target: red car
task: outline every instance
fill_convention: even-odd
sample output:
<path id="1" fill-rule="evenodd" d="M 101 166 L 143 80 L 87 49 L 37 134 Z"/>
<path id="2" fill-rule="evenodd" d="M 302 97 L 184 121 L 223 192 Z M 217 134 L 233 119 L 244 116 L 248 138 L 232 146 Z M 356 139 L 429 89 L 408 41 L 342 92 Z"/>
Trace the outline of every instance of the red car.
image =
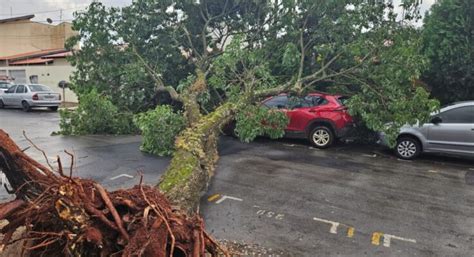
<path id="1" fill-rule="evenodd" d="M 266 99 L 262 104 L 270 108 L 278 108 L 286 113 L 290 121 L 286 129 L 286 137 L 307 138 L 316 148 L 327 148 L 338 138 L 344 137 L 354 125 L 353 119 L 348 112 L 347 108 L 344 104 L 348 98 L 344 96 L 318 93 L 310 93 L 304 97 L 290 96 L 283 94 Z"/>

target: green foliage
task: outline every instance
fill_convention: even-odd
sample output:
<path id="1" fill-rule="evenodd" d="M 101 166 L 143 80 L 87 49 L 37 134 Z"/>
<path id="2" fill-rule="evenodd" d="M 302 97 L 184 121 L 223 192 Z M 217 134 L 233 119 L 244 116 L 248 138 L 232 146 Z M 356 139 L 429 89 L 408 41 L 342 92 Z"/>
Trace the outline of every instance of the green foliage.
<path id="1" fill-rule="evenodd" d="M 252 141 L 258 136 L 266 135 L 273 139 L 284 137 L 285 129 L 288 124 L 289 120 L 285 113 L 277 110 L 253 105 L 251 105 L 239 111 L 236 117 L 236 126 L 235 131 L 241 141 L 246 142 Z"/>
<path id="2" fill-rule="evenodd" d="M 75 110 L 61 110 L 60 113 L 61 118 L 60 123 L 60 134 L 67 135 L 105 134 L 129 134 L 136 133 L 137 130 L 133 123 L 133 114 L 129 112 L 120 112 L 117 107 L 113 105 L 111 101 L 105 95 L 99 95 L 94 89 L 90 93 L 82 95 L 78 108 Z"/>
<path id="3" fill-rule="evenodd" d="M 432 94 L 446 104 L 454 101 L 469 100 L 474 99 L 474 6 L 472 0 L 439 0 L 431 8 L 430 12 L 425 16 L 423 31 L 423 51 L 425 55 L 430 61 L 429 69 L 423 75 L 423 80 L 428 83 L 432 90 Z"/>
<path id="4" fill-rule="evenodd" d="M 190 68 L 178 47 L 173 47 L 172 38 L 173 31 L 156 29 L 169 19 L 173 19 L 173 15 L 165 13 L 166 4 L 162 1 L 139 0 L 122 9 L 105 7 L 101 2 L 94 2 L 84 11 L 76 13 L 73 27 L 79 34 L 68 42 L 68 47 L 71 48 L 79 43 L 81 46 L 80 50 L 75 50 L 70 60 L 75 69 L 71 79 L 74 85 L 73 91 L 79 95 L 88 93 L 93 89 L 110 97 L 110 101 L 121 110 L 130 111 L 136 113 L 146 110 L 155 105 L 156 85 L 136 55 L 135 51 L 160 75 L 165 84 L 175 85 L 190 72 Z"/>
<path id="5" fill-rule="evenodd" d="M 359 92 L 349 100 L 349 107 L 352 113 L 360 116 L 371 130 L 386 132 L 389 142 L 393 144 L 401 126 L 408 124 L 414 124 L 427 121 L 431 113 L 439 108 L 439 101 L 429 98 L 429 93 L 416 82 L 427 62 L 419 50 L 420 40 L 416 31 L 408 28 L 394 28 L 388 36 L 385 31 L 373 35 L 372 42 L 378 42 L 383 46 L 377 51 L 377 55 L 360 70 L 359 75 L 361 79 L 353 77 L 359 84 Z"/>
<path id="6" fill-rule="evenodd" d="M 161 156 L 170 155 L 173 151 L 174 147 L 175 137 L 181 132 L 185 125 L 185 120 L 181 113 L 176 113 L 170 106 L 162 105 L 157 107 L 153 110 L 150 110 L 144 113 L 137 114 L 134 119 L 134 121 L 137 126 L 142 132 L 143 140 L 141 147 L 142 151 Z"/>

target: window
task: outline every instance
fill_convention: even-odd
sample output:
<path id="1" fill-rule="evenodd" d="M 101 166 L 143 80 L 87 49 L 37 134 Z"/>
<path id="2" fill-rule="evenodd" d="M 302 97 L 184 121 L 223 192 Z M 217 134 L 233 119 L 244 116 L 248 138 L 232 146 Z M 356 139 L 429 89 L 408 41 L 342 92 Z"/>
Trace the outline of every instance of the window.
<path id="1" fill-rule="evenodd" d="M 264 105 L 270 108 L 277 108 L 281 109 L 283 108 L 287 108 L 288 104 L 288 98 L 285 94 L 285 96 L 277 96 L 265 102 Z"/>
<path id="2" fill-rule="evenodd" d="M 304 98 L 308 100 L 306 101 L 310 101 L 311 105 L 311 106 L 308 107 L 314 107 L 326 104 L 329 102 L 323 97 L 321 96 L 308 96 Z"/>
<path id="3" fill-rule="evenodd" d="M 349 101 L 349 97 L 344 96 L 340 96 L 342 97 L 337 98 L 338 101 L 341 105 L 346 106 L 347 102 Z"/>
<path id="4" fill-rule="evenodd" d="M 29 85 L 30 91 L 33 92 L 39 92 L 50 91 L 52 90 L 48 87 L 43 85 L 35 84 L 33 85 Z"/>
<path id="5" fill-rule="evenodd" d="M 17 87 L 18 86 L 13 86 L 9 88 L 6 92 L 7 93 L 14 93 Z"/>
<path id="6" fill-rule="evenodd" d="M 17 88 L 16 93 L 25 93 L 25 86 L 23 85 L 19 85 Z"/>
<path id="7" fill-rule="evenodd" d="M 0 81 L 0 89 L 7 89 L 12 85 L 10 83 L 6 82 L 4 82 Z"/>
<path id="8" fill-rule="evenodd" d="M 474 106 L 464 106 L 466 107 L 461 107 L 454 109 L 449 110 L 439 114 L 438 116 L 442 119 L 442 123 L 474 123 Z"/>

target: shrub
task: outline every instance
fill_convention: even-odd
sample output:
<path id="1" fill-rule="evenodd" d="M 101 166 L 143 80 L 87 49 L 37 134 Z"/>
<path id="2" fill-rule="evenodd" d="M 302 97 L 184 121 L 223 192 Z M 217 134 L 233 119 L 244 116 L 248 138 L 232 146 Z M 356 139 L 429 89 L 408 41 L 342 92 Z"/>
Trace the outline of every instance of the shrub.
<path id="1" fill-rule="evenodd" d="M 185 119 L 180 112 L 174 112 L 170 106 L 166 105 L 156 106 L 155 110 L 150 110 L 146 112 L 135 115 L 134 120 L 137 127 L 141 130 L 143 138 L 142 144 L 140 149 L 145 152 L 160 156 L 169 155 L 173 152 L 175 138 L 179 132 L 183 130 L 185 126 Z"/>
<path id="2" fill-rule="evenodd" d="M 128 112 L 119 112 L 118 108 L 112 104 L 112 103 L 106 96 L 100 95 L 94 90 L 86 94 L 82 94 L 80 97 L 80 102 L 78 108 L 75 110 L 61 110 L 60 113 L 61 118 L 60 123 L 60 134 L 67 135 L 101 134 L 132 134 L 137 132 L 137 128 L 134 126 L 133 119 L 133 114 Z"/>

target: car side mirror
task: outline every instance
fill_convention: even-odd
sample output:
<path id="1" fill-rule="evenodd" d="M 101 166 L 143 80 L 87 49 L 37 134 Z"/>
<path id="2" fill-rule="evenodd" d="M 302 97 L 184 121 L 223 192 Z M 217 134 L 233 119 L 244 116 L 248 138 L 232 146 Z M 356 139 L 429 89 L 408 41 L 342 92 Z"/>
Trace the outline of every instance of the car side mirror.
<path id="1" fill-rule="evenodd" d="M 436 124 L 442 123 L 442 119 L 438 116 L 436 116 L 431 119 L 431 123 Z"/>

